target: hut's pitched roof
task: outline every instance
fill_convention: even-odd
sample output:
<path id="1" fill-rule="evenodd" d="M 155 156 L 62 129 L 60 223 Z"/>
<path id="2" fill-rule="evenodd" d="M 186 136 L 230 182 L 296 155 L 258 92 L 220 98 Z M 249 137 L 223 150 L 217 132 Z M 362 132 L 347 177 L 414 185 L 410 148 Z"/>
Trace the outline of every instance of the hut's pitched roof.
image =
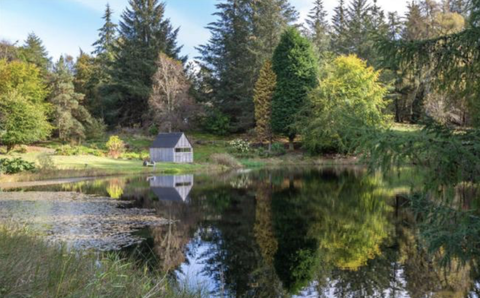
<path id="1" fill-rule="evenodd" d="M 155 139 L 151 148 L 174 148 L 182 136 L 184 134 L 180 132 L 178 133 L 162 133 L 158 135 L 156 139 Z"/>

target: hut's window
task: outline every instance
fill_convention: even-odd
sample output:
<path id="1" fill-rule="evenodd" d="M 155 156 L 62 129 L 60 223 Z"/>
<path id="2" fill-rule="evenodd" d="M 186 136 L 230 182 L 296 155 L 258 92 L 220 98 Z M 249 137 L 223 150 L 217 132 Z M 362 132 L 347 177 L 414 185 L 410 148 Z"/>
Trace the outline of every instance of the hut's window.
<path id="1" fill-rule="evenodd" d="M 176 147 L 175 152 L 179 153 L 182 152 L 191 152 L 191 148 L 177 148 Z"/>
<path id="2" fill-rule="evenodd" d="M 186 186 L 190 186 L 191 184 L 191 182 L 178 182 L 180 183 L 176 183 L 175 186 L 176 187 Z"/>

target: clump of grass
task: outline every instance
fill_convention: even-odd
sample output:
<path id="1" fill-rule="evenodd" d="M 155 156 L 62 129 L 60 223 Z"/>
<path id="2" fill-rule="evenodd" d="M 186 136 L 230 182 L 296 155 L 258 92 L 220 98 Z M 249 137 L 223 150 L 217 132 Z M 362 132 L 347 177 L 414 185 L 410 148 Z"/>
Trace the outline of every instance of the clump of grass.
<path id="1" fill-rule="evenodd" d="M 221 165 L 232 168 L 242 168 L 243 166 L 236 158 L 226 153 L 220 153 L 218 154 L 212 154 L 210 157 L 210 161 L 215 164 Z"/>
<path id="2" fill-rule="evenodd" d="M 188 298 L 207 296 L 201 290 L 172 284 L 163 274 L 152 272 L 146 267 L 134 261 L 122 259 L 117 254 L 99 255 L 91 252 L 83 253 L 69 251 L 61 247 L 49 245 L 37 237 L 30 234 L 26 229 L 1 225 L 0 230 L 0 297 L 113 297 L 169 297 L 174 298 L 181 297 Z"/>

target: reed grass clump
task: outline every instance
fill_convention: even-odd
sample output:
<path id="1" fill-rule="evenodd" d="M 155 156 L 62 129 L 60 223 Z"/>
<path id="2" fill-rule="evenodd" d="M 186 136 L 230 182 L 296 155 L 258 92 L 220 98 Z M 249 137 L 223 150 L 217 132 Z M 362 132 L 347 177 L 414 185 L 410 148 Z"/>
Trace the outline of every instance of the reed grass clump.
<path id="1" fill-rule="evenodd" d="M 123 259 L 117 254 L 100 254 L 67 250 L 66 248 L 46 243 L 37 236 L 32 235 L 27 229 L 13 226 L 0 225 L 0 297 L 6 298 L 21 297 L 63 297 L 67 298 L 88 297 L 122 298 L 127 297 L 198 298 L 206 296 L 201 289 L 194 289 L 169 282 L 165 274 L 158 272 L 153 272 L 144 265 L 132 260 Z"/>

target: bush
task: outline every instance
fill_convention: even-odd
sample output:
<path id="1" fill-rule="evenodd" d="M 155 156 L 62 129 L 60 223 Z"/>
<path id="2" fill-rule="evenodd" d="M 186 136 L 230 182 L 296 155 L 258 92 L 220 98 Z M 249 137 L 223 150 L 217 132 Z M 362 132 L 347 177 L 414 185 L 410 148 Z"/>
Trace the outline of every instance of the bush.
<path id="1" fill-rule="evenodd" d="M 53 160 L 49 154 L 40 154 L 37 159 L 38 169 L 41 170 L 46 171 L 53 170 L 56 168 Z"/>
<path id="2" fill-rule="evenodd" d="M 92 140 L 97 140 L 101 139 L 105 137 L 105 133 L 107 129 L 107 126 L 102 119 L 98 120 L 99 119 L 92 118 L 91 123 L 87 125 L 86 135 L 87 139 Z"/>
<path id="3" fill-rule="evenodd" d="M 229 145 L 234 152 L 237 153 L 245 154 L 250 153 L 251 150 L 250 143 L 245 140 L 240 139 L 236 139 L 229 142 Z"/>
<path id="4" fill-rule="evenodd" d="M 143 156 L 142 153 L 130 152 L 125 152 L 120 155 L 121 160 L 122 159 L 135 160 L 143 160 L 142 157 Z"/>
<path id="5" fill-rule="evenodd" d="M 69 145 L 63 145 L 59 147 L 58 147 L 55 152 L 56 155 L 67 156 L 72 156 L 79 155 L 80 152 L 79 151 L 77 147 L 73 147 Z"/>
<path id="6" fill-rule="evenodd" d="M 151 136 L 157 136 L 159 134 L 159 130 L 157 126 L 154 124 L 153 124 L 149 127 L 148 131 Z"/>
<path id="7" fill-rule="evenodd" d="M 210 161 L 213 163 L 233 168 L 239 168 L 243 167 L 241 163 L 234 157 L 228 154 L 220 153 L 222 154 L 214 154 L 210 156 Z"/>
<path id="8" fill-rule="evenodd" d="M 202 123 L 203 129 L 207 132 L 217 135 L 225 135 L 229 132 L 230 128 L 230 118 L 219 111 L 215 110 L 207 113 L 207 116 L 203 119 Z"/>
<path id="9" fill-rule="evenodd" d="M 284 144 L 280 143 L 273 143 L 271 147 L 271 154 L 275 156 L 279 156 L 284 155 L 286 154 L 286 150 Z"/>
<path id="10" fill-rule="evenodd" d="M 117 136 L 111 136 L 106 144 L 106 146 L 108 150 L 108 155 L 113 158 L 118 158 L 125 150 L 125 145 L 123 141 Z"/>
<path id="11" fill-rule="evenodd" d="M 0 171 L 1 173 L 10 174 L 14 174 L 23 172 L 27 171 L 31 171 L 35 170 L 35 165 L 33 162 L 29 162 L 24 160 L 20 158 L 15 158 L 13 159 L 0 159 Z"/>

